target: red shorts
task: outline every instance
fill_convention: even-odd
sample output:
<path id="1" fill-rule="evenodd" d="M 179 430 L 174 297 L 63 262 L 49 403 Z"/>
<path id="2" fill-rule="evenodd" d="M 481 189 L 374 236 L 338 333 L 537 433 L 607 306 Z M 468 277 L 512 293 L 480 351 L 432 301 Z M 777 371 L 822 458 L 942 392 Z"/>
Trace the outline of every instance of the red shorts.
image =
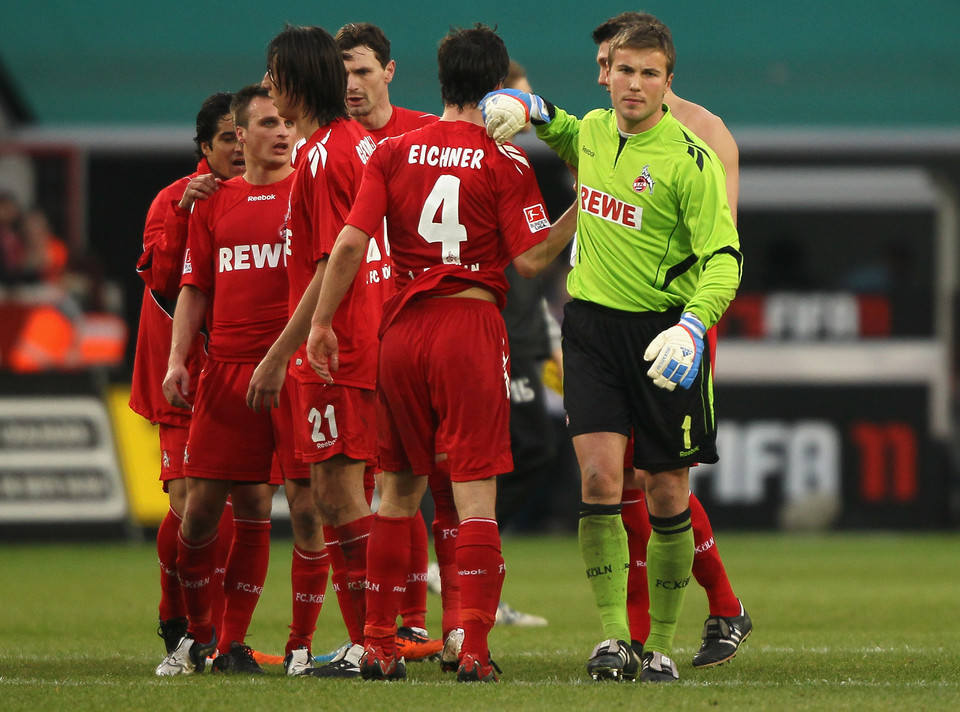
<path id="1" fill-rule="evenodd" d="M 189 428 L 169 425 L 159 423 L 159 436 L 161 455 L 160 481 L 165 482 L 172 480 L 183 479 L 183 461 L 189 432 Z"/>
<path id="2" fill-rule="evenodd" d="M 318 383 L 302 383 L 292 378 L 287 381 L 291 391 L 296 391 L 292 398 L 295 417 L 295 440 L 297 457 L 307 464 L 321 462 L 341 453 L 354 460 L 362 460 L 372 465 L 377 463 L 377 444 L 375 391 L 353 387 Z"/>
<path id="3" fill-rule="evenodd" d="M 435 454 L 447 453 L 452 481 L 481 480 L 513 470 L 510 446 L 509 350 L 504 322 L 496 306 L 480 299 L 455 298 L 428 298 L 406 305 L 381 338 L 378 380 L 378 431 L 381 468 L 393 472 L 411 469 L 418 475 L 428 475 L 434 468 Z"/>
<path id="4" fill-rule="evenodd" d="M 281 485 L 284 478 L 291 479 L 309 478 L 309 469 L 295 458 L 292 413 L 289 397 L 281 392 L 280 407 L 257 413 L 247 407 L 245 401 L 250 379 L 257 363 L 229 363 L 208 359 L 199 380 L 184 465 L 184 476 L 247 482 L 268 482 Z"/>

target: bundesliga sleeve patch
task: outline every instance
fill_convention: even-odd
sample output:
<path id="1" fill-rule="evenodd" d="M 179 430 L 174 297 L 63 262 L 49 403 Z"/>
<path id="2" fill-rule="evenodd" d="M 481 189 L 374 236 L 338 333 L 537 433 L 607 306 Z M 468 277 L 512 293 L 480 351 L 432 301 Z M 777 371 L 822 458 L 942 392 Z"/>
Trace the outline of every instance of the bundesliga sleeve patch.
<path id="1" fill-rule="evenodd" d="M 540 230 L 549 228 L 550 224 L 544 206 L 540 203 L 533 206 L 524 208 L 524 214 L 529 228 L 531 232 L 536 232 Z"/>
<path id="2" fill-rule="evenodd" d="M 188 274 L 192 273 L 192 260 L 189 247 L 185 252 L 184 263 L 182 271 L 183 274 Z"/>

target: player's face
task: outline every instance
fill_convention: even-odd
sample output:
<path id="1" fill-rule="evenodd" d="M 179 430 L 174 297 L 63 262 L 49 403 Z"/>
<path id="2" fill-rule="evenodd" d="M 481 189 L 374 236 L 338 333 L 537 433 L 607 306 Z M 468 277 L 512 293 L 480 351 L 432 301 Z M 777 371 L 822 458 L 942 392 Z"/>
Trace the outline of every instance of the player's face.
<path id="1" fill-rule="evenodd" d="M 598 46 L 596 60 L 599 70 L 597 81 L 598 85 L 604 87 L 609 91 L 609 41 L 604 41 Z"/>
<path id="2" fill-rule="evenodd" d="M 273 101 L 269 98 L 255 97 L 248 106 L 248 127 L 237 127 L 238 134 L 244 145 L 244 153 L 247 163 L 252 167 L 274 170 L 281 168 L 289 164 L 293 143 L 293 121 L 281 119 Z"/>
<path id="3" fill-rule="evenodd" d="M 396 63 L 392 60 L 383 68 L 372 49 L 362 45 L 350 50 L 344 62 L 348 77 L 347 84 L 346 107 L 351 116 L 358 117 L 367 116 L 375 109 L 389 103 L 388 86 L 392 80 Z"/>
<path id="4" fill-rule="evenodd" d="M 202 151 L 213 173 L 223 179 L 231 178 L 242 174 L 245 169 L 243 151 L 238 141 L 236 132 L 231 115 L 227 114 L 220 119 L 217 130 L 211 142 L 204 142 L 201 146 Z"/>
<path id="5" fill-rule="evenodd" d="M 268 69 L 261 82 L 261 86 L 268 90 L 271 99 L 274 103 L 280 116 L 286 119 L 292 120 L 296 120 L 298 117 L 295 107 L 288 95 L 277 87 L 272 70 Z"/>
<path id="6" fill-rule="evenodd" d="M 637 133 L 653 127 L 661 117 L 664 97 L 672 79 L 666 68 L 666 56 L 658 49 L 637 49 L 621 48 L 614 53 L 609 72 L 609 86 L 612 104 L 617 116 L 619 129 L 629 133 Z"/>

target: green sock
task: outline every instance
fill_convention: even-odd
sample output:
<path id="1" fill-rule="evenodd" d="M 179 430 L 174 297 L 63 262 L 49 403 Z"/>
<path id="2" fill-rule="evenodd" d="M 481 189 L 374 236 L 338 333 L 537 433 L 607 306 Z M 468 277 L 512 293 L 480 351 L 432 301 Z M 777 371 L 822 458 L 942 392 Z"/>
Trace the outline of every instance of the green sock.
<path id="1" fill-rule="evenodd" d="M 650 633 L 644 644 L 644 651 L 655 651 L 672 657 L 672 645 L 687 587 L 690 581 L 694 556 L 694 539 L 689 509 L 682 514 L 668 518 L 650 517 L 652 529 L 647 548 L 647 576 L 650 600 Z"/>
<path id="2" fill-rule="evenodd" d="M 626 533 L 619 512 L 619 505 L 591 505 L 583 504 L 579 522 L 579 543 L 588 578 L 598 610 L 605 639 L 631 641 L 626 607 L 627 581 L 629 566 L 629 553 Z"/>

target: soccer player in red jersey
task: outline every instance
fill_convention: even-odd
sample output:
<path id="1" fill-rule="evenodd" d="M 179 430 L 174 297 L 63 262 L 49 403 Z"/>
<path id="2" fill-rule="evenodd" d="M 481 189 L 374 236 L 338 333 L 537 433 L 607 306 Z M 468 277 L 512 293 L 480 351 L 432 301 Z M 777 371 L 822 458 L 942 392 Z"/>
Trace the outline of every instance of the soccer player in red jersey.
<path id="1" fill-rule="evenodd" d="M 357 677 L 362 646 L 367 543 L 372 516 L 364 488 L 364 474 L 369 465 L 376 465 L 375 386 L 377 363 L 377 329 L 384 297 L 390 293 L 391 270 L 380 230 L 367 242 L 366 269 L 353 283 L 338 322 L 351 363 L 336 386 L 327 385 L 307 364 L 304 345 L 329 254 L 359 188 L 365 163 L 377 145 L 360 124 L 349 119 L 345 105 L 346 71 L 335 39 L 320 27 L 286 27 L 268 46 L 265 82 L 281 116 L 294 121 L 299 134 L 308 138 L 294 154 L 295 178 L 290 201 L 286 233 L 289 283 L 289 321 L 250 379 L 246 403 L 255 409 L 277 405 L 289 362 L 296 407 L 294 421 L 299 456 L 310 465 L 313 488 L 323 524 L 323 533 L 333 570 L 334 586 L 352 645 L 330 663 L 307 671 L 315 677 Z"/>
<path id="2" fill-rule="evenodd" d="M 504 43 L 491 29 L 481 26 L 451 32 L 441 43 L 438 56 L 444 112 L 439 122 L 382 142 L 368 164 L 361 191 L 331 254 L 307 345 L 312 365 L 329 384 L 350 370 L 352 355 L 341 347 L 339 334 L 345 295 L 360 269 L 370 240 L 386 216 L 399 291 L 384 305 L 378 385 L 378 427 L 384 490 L 369 544 L 365 644 L 362 675 L 371 679 L 399 679 L 407 674 L 395 646 L 396 617 L 410 565 L 402 553 L 409 551 L 410 519 L 415 516 L 437 457 L 446 461 L 460 518 L 455 557 L 460 576 L 464 637 L 457 676 L 459 681 L 497 681 L 497 671 L 490 659 L 487 638 L 493 626 L 505 571 L 495 513 L 496 475 L 512 470 L 509 435 L 509 355 L 505 328 L 500 313 L 508 286 L 503 269 L 512 260 L 522 274 L 531 275 L 558 254 L 573 234 L 571 210 L 551 230 L 535 178 L 523 151 L 509 144 L 500 147 L 486 136 L 477 102 L 504 81 L 509 61 Z"/>
<path id="3" fill-rule="evenodd" d="M 692 492 L 689 499 L 695 542 L 693 576 L 706 592 L 709 605 L 709 615 L 704 624 L 701 647 L 693 659 L 693 667 L 706 667 L 721 664 L 735 656 L 741 643 L 751 634 L 753 624 L 733 590 L 717 547 L 709 517 L 697 497 Z M 625 479 L 621 515 L 627 533 L 630 551 L 627 608 L 634 647 L 640 648 L 650 630 L 649 595 L 646 573 L 646 549 L 651 530 L 643 487 L 643 472 L 632 467 L 633 439 L 626 446 L 624 465 Z M 724 168 L 727 197 L 733 219 L 736 224 L 739 187 L 739 151 L 734 138 L 721 119 L 703 107 L 679 97 L 669 88 L 663 99 L 676 118 L 715 151 Z M 643 23 L 663 25 L 657 18 L 647 13 L 625 12 L 603 23 L 593 30 L 592 37 L 597 45 L 598 85 L 609 88 L 609 42 L 623 29 L 633 24 Z M 710 364 L 715 364 L 716 327 L 708 331 L 711 354 Z"/>
<path id="4" fill-rule="evenodd" d="M 435 122 L 440 118 L 435 115 L 408 109 L 390 104 L 389 86 L 395 74 L 396 62 L 391 56 L 391 44 L 381 29 L 371 23 L 350 23 L 340 28 L 335 36 L 347 71 L 347 88 L 346 103 L 349 114 L 365 128 L 377 142 Z M 430 639 L 425 627 L 427 589 L 428 537 L 422 515 L 418 512 L 411 524 L 411 569 L 401 610 L 402 625 L 398 630 L 398 644 L 407 660 L 420 659 L 439 651 L 439 642 Z M 435 503 L 434 539 L 447 584 L 443 591 L 443 616 L 442 627 L 444 639 L 460 626 L 459 613 L 459 588 L 457 584 L 454 551 L 455 538 L 443 534 L 457 531 L 457 517 L 449 485 L 436 487 L 438 494 Z"/>
<path id="5" fill-rule="evenodd" d="M 184 397 L 193 388 L 186 362 L 189 346 L 206 321 L 210 352 L 196 388 L 195 407 L 183 463 L 188 493 L 180 531 L 177 565 L 187 609 L 188 633 L 156 669 L 157 675 L 175 675 L 203 671 L 207 655 L 218 649 L 214 671 L 263 673 L 243 641 L 265 580 L 269 556 L 270 515 L 273 489 L 269 484 L 274 458 L 285 476 L 307 478 L 308 472 L 294 457 L 291 408 L 286 398 L 269 412 L 255 413 L 243 407 L 246 387 L 254 368 L 286 323 L 287 280 L 282 227 L 292 181 L 292 123 L 281 120 L 266 90 L 256 85 L 239 91 L 232 105 L 238 139 L 244 146 L 246 166 L 243 176 L 221 183 L 208 200 L 195 205 L 191 213 L 181 292 L 174 318 L 169 364 L 162 388 L 171 405 L 189 407 Z M 235 537 L 227 563 L 225 579 L 226 601 L 222 629 L 218 631 L 211 616 L 211 584 L 219 518 L 230 495 L 235 512 Z"/>
<path id="6" fill-rule="evenodd" d="M 182 468 L 191 411 L 169 405 L 160 386 L 167 369 L 173 318 L 187 237 L 187 225 L 190 209 L 196 200 L 204 200 L 216 190 L 217 182 L 242 174 L 244 169 L 243 155 L 237 140 L 229 105 L 234 95 L 220 91 L 206 99 L 197 115 L 195 140 L 199 162 L 194 173 L 179 179 L 162 190 L 152 202 L 147 216 L 143 240 L 143 253 L 138 262 L 137 271 L 145 283 L 141 309 L 129 404 L 131 409 L 159 426 L 161 457 L 160 479 L 171 504 L 158 530 L 157 548 L 161 574 L 161 591 L 158 632 L 164 640 L 167 654 L 175 649 L 187 628 L 186 612 L 176 568 L 177 536 L 184 509 L 186 489 Z M 232 537 L 233 517 L 229 506 L 221 519 L 219 566 L 214 578 L 214 615 L 217 619 L 223 612 L 223 567 Z M 203 338 L 199 334 L 187 353 L 186 365 L 194 380 L 198 377 L 205 358 Z"/>

